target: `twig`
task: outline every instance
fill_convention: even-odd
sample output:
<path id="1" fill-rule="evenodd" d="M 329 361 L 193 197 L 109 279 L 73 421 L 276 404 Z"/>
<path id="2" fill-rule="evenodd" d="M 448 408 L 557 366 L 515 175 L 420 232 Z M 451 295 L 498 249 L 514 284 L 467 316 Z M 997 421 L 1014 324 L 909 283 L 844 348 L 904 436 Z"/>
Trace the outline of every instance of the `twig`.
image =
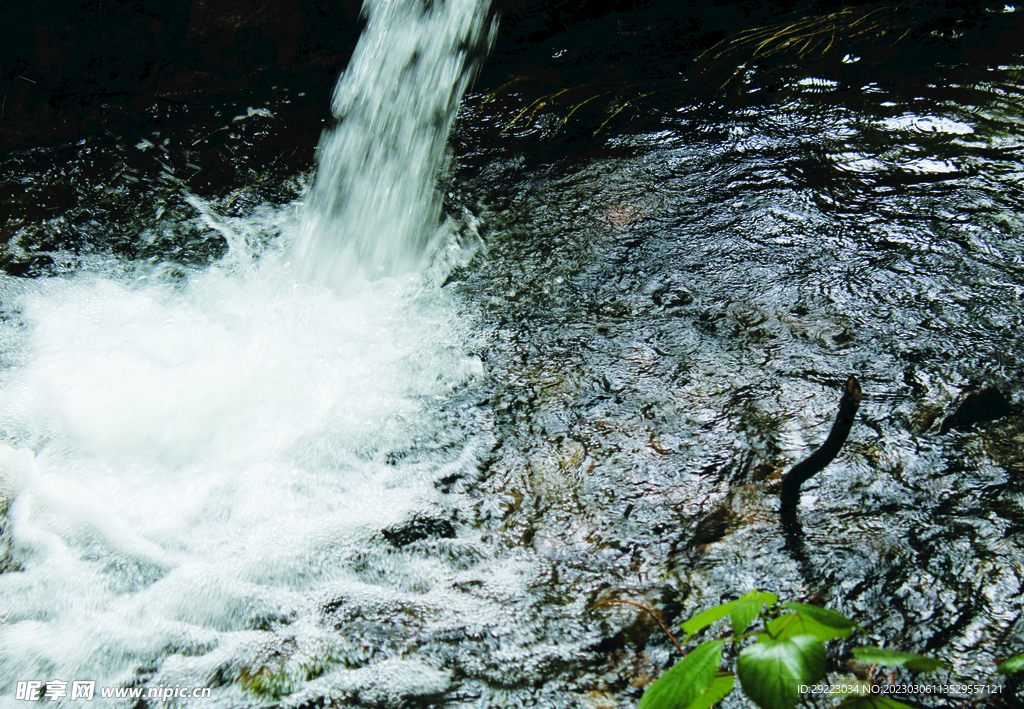
<path id="1" fill-rule="evenodd" d="M 616 599 L 609 599 L 595 604 L 592 608 L 596 608 L 603 605 L 616 604 L 632 605 L 645 611 L 652 616 L 664 632 L 669 638 L 681 654 L 685 654 L 680 644 L 670 632 L 653 609 L 641 603 L 626 600 Z"/>
<path id="2" fill-rule="evenodd" d="M 556 97 L 571 90 L 571 88 L 567 88 L 557 92 L 540 97 L 519 112 L 500 133 L 503 134 L 510 128 L 532 107 L 545 101 Z"/>
<path id="3" fill-rule="evenodd" d="M 556 134 L 561 130 L 576 111 L 584 105 L 595 99 L 613 93 L 610 91 L 598 94 L 596 94 L 576 105 L 562 120 L 556 128 L 552 135 Z"/>
<path id="4" fill-rule="evenodd" d="M 862 397 L 862 390 L 856 377 L 851 375 L 847 380 L 836 418 L 829 435 L 821 446 L 805 459 L 797 464 L 783 476 L 780 492 L 782 523 L 792 526 L 796 520 L 796 510 L 799 500 L 801 485 L 826 467 L 836 456 L 847 439 Z"/>
<path id="5" fill-rule="evenodd" d="M 675 87 L 668 86 L 643 93 L 628 100 L 624 103 L 605 119 L 598 128 L 591 135 L 595 136 L 612 120 L 621 112 L 630 105 L 635 102 L 664 91 L 668 91 Z"/>

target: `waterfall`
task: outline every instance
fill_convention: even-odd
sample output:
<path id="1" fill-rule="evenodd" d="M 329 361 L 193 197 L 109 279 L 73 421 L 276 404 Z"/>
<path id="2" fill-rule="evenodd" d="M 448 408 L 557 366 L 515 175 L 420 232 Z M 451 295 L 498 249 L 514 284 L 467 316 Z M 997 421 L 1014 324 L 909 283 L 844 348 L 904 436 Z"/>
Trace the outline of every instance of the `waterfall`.
<path id="1" fill-rule="evenodd" d="M 444 163 L 446 143 L 462 97 L 489 36 L 487 30 L 488 5 L 477 0 L 366 0 L 364 11 L 370 18 L 346 72 L 336 88 L 332 106 L 336 125 L 325 133 L 318 148 L 318 169 L 295 254 L 295 269 L 303 279 L 342 288 L 359 273 L 371 279 L 416 268 L 430 252 L 437 233 L 441 202 L 435 186 Z"/>
<path id="2" fill-rule="evenodd" d="M 211 706 L 259 706 L 301 690 L 316 676 L 322 697 L 379 696 L 391 704 L 445 687 L 446 672 L 397 657 L 368 657 L 360 631 L 344 632 L 321 619 L 323 605 L 341 598 L 378 609 L 414 607 L 430 592 L 430 607 L 457 608 L 449 560 L 400 552 L 384 532 L 447 504 L 437 481 L 472 475 L 491 440 L 476 408 L 445 409 L 446 398 L 480 380 L 482 363 L 468 351 L 472 322 L 457 299 L 416 274 L 437 235 L 440 205 L 435 190 L 449 130 L 487 30 L 487 5 L 476 0 L 369 0 L 369 24 L 333 100 L 338 122 L 319 146 L 319 172 L 305 211 L 263 209 L 244 217 L 225 217 L 196 197 L 187 202 L 230 244 L 226 258 L 204 269 L 124 262 L 112 254 L 83 258 L 79 272 L 32 280 L 0 276 L 0 707 L 46 686 L 57 706 L 80 706 L 73 693 L 91 683 L 98 707 L 125 706 L 122 690 L 175 692 L 166 706 L 208 706 L 179 692 L 182 687 L 216 693 Z M 346 283 L 366 276 L 365 288 L 350 289 Z"/>

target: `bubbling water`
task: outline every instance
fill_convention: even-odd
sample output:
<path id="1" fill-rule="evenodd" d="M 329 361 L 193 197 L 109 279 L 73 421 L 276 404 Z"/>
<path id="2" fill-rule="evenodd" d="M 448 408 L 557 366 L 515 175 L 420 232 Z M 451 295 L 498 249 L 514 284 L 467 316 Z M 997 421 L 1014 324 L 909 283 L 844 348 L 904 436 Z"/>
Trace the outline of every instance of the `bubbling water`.
<path id="1" fill-rule="evenodd" d="M 295 615 L 307 593 L 347 577 L 346 553 L 418 509 L 439 501 L 432 483 L 451 468 L 395 463 L 396 456 L 445 435 L 432 403 L 480 374 L 480 361 L 467 354 L 458 304 L 413 278 L 384 280 L 343 299 L 323 289 L 291 284 L 281 263 L 267 259 L 247 275 L 216 267 L 194 275 L 187 284 L 141 283 L 88 274 L 25 284 L 4 280 L 2 298 L 19 315 L 4 322 L 7 355 L 20 363 L 5 370 L 0 385 L 0 423 L 6 442 L 0 451 L 12 546 L 21 572 L 1 574 L 0 687 L 28 679 L 97 679 L 114 684 L 166 647 L 192 647 L 213 641 L 217 633 L 250 629 L 261 616 Z M 473 438 L 459 441 L 460 465 L 473 465 Z"/>
<path id="2" fill-rule="evenodd" d="M 381 531 L 443 501 L 436 480 L 473 471 L 488 434 L 454 427 L 439 404 L 482 374 L 481 363 L 467 351 L 472 317 L 421 268 L 442 239 L 435 186 L 448 133 L 469 75 L 466 54 L 485 32 L 486 5 L 472 0 L 427 3 L 372 0 L 368 30 L 334 100 L 341 123 L 320 145 L 320 171 L 301 225 L 294 209 L 230 220 L 195 198 L 191 202 L 208 224 L 226 235 L 230 252 L 220 263 L 193 273 L 102 259 L 75 274 L 35 280 L 0 279 L 0 503 L 6 506 L 0 556 L 8 571 L 0 575 L 0 702 L 11 700 L 20 681 L 95 681 L 100 688 L 176 682 L 208 687 L 215 676 L 250 679 L 267 631 L 312 615 L 320 596 L 341 588 L 386 598 L 429 586 L 437 572 L 430 564 L 381 561 L 389 570 L 360 573 L 351 560 L 381 553 Z M 375 669 L 369 682 L 436 686 L 437 672 L 397 665 Z M 329 657 L 334 636 L 310 622 L 291 636 L 310 657 Z M 231 685 L 220 693 L 227 706 L 261 701 Z M 266 243 L 277 232 L 284 234 L 276 247 Z"/>

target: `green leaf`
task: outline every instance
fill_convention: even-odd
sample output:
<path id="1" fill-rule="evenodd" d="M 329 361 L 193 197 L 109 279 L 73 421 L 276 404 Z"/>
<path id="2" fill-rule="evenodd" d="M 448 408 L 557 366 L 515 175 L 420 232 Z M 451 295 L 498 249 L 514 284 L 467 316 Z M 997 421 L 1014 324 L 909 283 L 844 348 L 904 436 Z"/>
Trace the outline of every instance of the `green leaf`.
<path id="1" fill-rule="evenodd" d="M 804 635 L 790 638 L 764 639 L 744 649 L 737 659 L 737 672 L 743 689 L 747 696 L 763 709 L 792 709 L 800 694 L 798 687 L 815 683 L 824 676 L 826 665 L 826 652 L 824 644 L 815 637 Z"/>
<path id="2" fill-rule="evenodd" d="M 744 633 L 751 623 L 760 613 L 763 605 L 772 606 L 778 601 L 777 595 L 769 592 L 752 591 L 733 602 L 735 604 L 730 615 L 734 637 L 739 637 Z"/>
<path id="3" fill-rule="evenodd" d="M 855 627 L 863 632 L 865 631 L 860 625 L 838 612 L 812 605 L 795 602 L 785 602 L 781 606 L 811 619 L 823 626 L 840 630 L 851 630 Z"/>
<path id="4" fill-rule="evenodd" d="M 732 691 L 735 681 L 735 676 L 731 674 L 715 677 L 708 689 L 690 705 L 683 709 L 708 709 L 719 702 Z"/>
<path id="5" fill-rule="evenodd" d="M 823 625 L 812 618 L 800 613 L 784 614 L 772 620 L 765 626 L 767 633 L 759 634 L 758 639 L 762 640 L 772 637 L 779 639 L 810 635 L 822 641 L 827 641 L 846 637 L 852 632 L 850 628 L 841 629 Z"/>
<path id="6" fill-rule="evenodd" d="M 724 641 L 716 640 L 701 644 L 673 666 L 669 671 L 646 689 L 639 703 L 639 709 L 685 709 L 699 699 L 712 685 L 721 662 L 722 648 Z"/>
<path id="7" fill-rule="evenodd" d="M 762 607 L 762 602 L 746 599 L 739 599 L 735 604 L 730 615 L 731 623 L 734 637 L 741 636 L 754 619 L 758 617 Z"/>
<path id="8" fill-rule="evenodd" d="M 1009 675 L 1024 670 L 1024 654 L 1020 654 L 1004 661 L 998 666 L 996 671 L 1001 674 Z"/>
<path id="9" fill-rule="evenodd" d="M 925 656 L 888 649 L 872 647 L 859 647 L 852 650 L 853 655 L 859 660 L 867 663 L 892 667 L 903 667 L 912 672 L 918 672 L 929 673 L 941 668 L 949 670 L 950 665 L 940 660 Z"/>
<path id="10" fill-rule="evenodd" d="M 681 628 L 689 637 L 719 620 L 732 615 L 739 605 L 755 604 L 759 613 L 761 604 L 771 606 L 778 602 L 778 595 L 768 592 L 760 592 L 755 590 L 748 593 L 739 599 L 715 606 L 698 614 L 682 624 Z"/>
<path id="11" fill-rule="evenodd" d="M 688 635 L 692 635 L 696 633 L 717 621 L 728 616 L 732 613 L 733 608 L 737 605 L 737 601 L 732 601 L 713 607 L 698 614 L 682 624 L 681 629 Z"/>

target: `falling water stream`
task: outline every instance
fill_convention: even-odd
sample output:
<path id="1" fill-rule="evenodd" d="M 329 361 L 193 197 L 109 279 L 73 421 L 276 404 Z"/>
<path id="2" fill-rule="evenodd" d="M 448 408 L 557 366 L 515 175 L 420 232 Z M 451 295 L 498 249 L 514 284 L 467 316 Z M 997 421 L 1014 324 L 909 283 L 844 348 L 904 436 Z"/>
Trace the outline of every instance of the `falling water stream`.
<path id="1" fill-rule="evenodd" d="M 435 186 L 459 103 L 475 68 L 473 54 L 479 59 L 491 33 L 486 30 L 488 3 L 477 0 L 451 0 L 442 3 L 376 2 L 349 69 L 335 91 L 332 109 L 342 124 L 326 133 L 320 144 L 318 176 L 310 194 L 297 249 L 297 269 L 307 280 L 338 285 L 352 279 L 358 272 L 371 278 L 417 267 L 436 250 L 441 201 Z"/>

